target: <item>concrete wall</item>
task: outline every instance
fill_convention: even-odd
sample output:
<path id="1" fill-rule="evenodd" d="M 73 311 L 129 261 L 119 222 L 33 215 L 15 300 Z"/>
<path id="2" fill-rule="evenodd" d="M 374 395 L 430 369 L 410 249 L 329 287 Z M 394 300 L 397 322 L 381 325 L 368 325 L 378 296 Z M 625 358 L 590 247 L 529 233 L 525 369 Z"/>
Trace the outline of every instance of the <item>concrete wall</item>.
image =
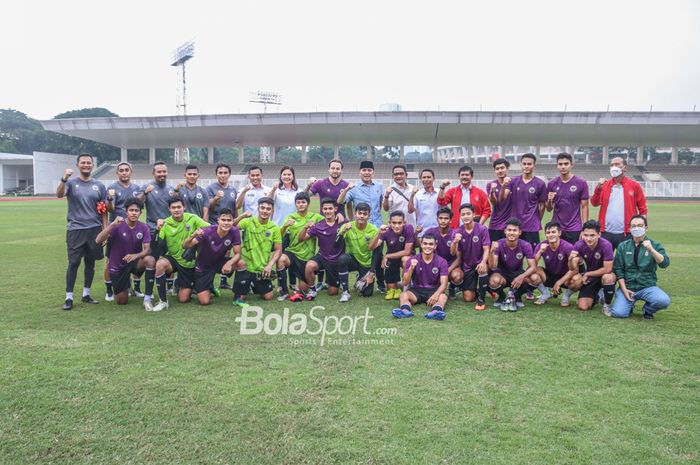
<path id="1" fill-rule="evenodd" d="M 34 190 L 35 194 L 54 194 L 62 176 L 67 168 L 71 168 L 77 172 L 76 163 L 76 155 L 58 154 L 33 151 L 34 161 L 33 175 L 34 179 Z"/>
<path id="2" fill-rule="evenodd" d="M 33 171 L 31 165 L 24 165 L 2 164 L 2 182 L 0 185 L 0 191 L 4 192 L 5 190 L 17 187 L 21 187 L 24 188 L 33 183 L 32 179 Z"/>

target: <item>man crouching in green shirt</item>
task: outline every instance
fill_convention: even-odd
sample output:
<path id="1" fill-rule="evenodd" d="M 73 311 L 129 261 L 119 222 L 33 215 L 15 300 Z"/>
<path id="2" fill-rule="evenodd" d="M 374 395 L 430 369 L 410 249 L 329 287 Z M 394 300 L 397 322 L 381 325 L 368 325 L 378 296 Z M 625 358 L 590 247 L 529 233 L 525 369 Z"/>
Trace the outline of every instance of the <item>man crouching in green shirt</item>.
<path id="1" fill-rule="evenodd" d="M 630 233 L 633 238 L 623 242 L 618 246 L 613 265 L 613 270 L 618 279 L 619 285 L 611 311 L 613 317 L 622 318 L 629 317 L 637 300 L 645 301 L 643 308 L 643 317 L 648 320 L 652 319 L 657 311 L 667 308 L 671 303 L 671 298 L 657 285 L 656 267 L 665 268 L 669 266 L 670 261 L 661 243 L 651 240 L 646 236 L 647 228 L 647 218 L 641 215 L 634 215 L 630 220 Z"/>
<path id="2" fill-rule="evenodd" d="M 379 233 L 379 229 L 368 221 L 370 213 L 370 206 L 366 203 L 359 203 L 355 208 L 355 221 L 347 223 L 339 229 L 339 234 L 344 237 L 346 246 L 345 253 L 339 257 L 338 274 L 343 292 L 338 302 L 348 302 L 351 297 L 349 290 L 349 271 L 358 271 L 358 277 L 355 287 L 364 297 L 372 296 L 374 288 L 375 272 L 382 258 L 381 250 L 378 246 L 373 250 L 370 246 L 375 236 Z"/>
<path id="3" fill-rule="evenodd" d="M 185 303 L 190 301 L 192 290 L 194 286 L 194 274 L 195 262 L 194 257 L 183 257 L 185 250 L 182 246 L 183 242 L 200 228 L 208 227 L 209 223 L 205 221 L 198 216 L 184 211 L 184 204 L 181 197 L 171 197 L 168 202 L 168 208 L 171 216 L 164 220 L 158 218 L 157 225 L 159 248 L 163 251 L 162 255 L 156 263 L 155 280 L 160 301 L 155 307 L 149 308 L 144 301 L 145 310 L 158 312 L 169 308 L 166 289 L 166 275 L 177 272 L 177 280 L 179 288 L 178 299 L 180 303 Z"/>
<path id="4" fill-rule="evenodd" d="M 245 297 L 251 290 L 266 300 L 271 300 L 273 296 L 273 288 L 272 279 L 275 275 L 275 265 L 280 257 L 282 249 L 280 228 L 271 219 L 273 214 L 274 202 L 270 197 L 263 197 L 258 200 L 258 217 L 245 217 L 238 224 L 243 239 L 242 248 L 242 259 L 239 263 L 233 286 L 234 298 L 234 305 L 246 307 Z"/>

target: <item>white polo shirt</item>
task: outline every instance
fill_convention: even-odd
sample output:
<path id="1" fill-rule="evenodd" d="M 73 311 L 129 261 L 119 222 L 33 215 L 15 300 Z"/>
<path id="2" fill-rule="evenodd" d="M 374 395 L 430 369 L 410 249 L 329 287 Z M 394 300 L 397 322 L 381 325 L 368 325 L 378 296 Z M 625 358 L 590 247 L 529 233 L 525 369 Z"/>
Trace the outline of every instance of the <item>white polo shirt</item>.
<path id="1" fill-rule="evenodd" d="M 419 235 L 420 238 L 428 228 L 438 226 L 436 216 L 439 208 L 438 201 L 438 190 L 434 188 L 432 192 L 425 191 L 425 188 L 421 188 L 416 194 L 414 198 L 414 205 L 416 217 L 416 224 L 423 227 L 423 231 Z"/>
<path id="2" fill-rule="evenodd" d="M 390 187 L 394 188 L 401 192 L 403 196 L 397 193 L 393 188 L 388 200 L 389 206 L 388 212 L 390 213 L 397 210 L 404 213 L 406 223 L 416 226 L 416 214 L 408 214 L 408 205 L 413 187 L 408 184 L 403 188 L 394 182 L 392 182 Z"/>

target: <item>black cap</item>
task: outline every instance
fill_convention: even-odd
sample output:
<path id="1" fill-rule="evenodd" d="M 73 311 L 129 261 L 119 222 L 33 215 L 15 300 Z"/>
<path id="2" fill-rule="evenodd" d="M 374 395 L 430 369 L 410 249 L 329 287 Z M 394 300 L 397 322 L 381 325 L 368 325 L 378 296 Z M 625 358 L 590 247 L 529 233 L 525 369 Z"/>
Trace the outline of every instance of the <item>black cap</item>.
<path id="1" fill-rule="evenodd" d="M 365 160 L 360 163 L 360 169 L 369 168 L 374 169 L 374 166 L 372 161 L 368 160 Z"/>

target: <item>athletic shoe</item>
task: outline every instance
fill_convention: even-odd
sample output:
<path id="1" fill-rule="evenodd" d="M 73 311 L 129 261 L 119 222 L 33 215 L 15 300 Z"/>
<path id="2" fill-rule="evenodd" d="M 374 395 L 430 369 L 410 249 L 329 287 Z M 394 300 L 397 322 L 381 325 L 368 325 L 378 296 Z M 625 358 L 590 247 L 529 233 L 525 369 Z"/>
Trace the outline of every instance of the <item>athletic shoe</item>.
<path id="1" fill-rule="evenodd" d="M 316 292 L 318 292 L 324 289 L 327 289 L 328 285 L 324 282 L 318 282 L 317 284 L 316 282 L 315 288 Z"/>
<path id="2" fill-rule="evenodd" d="M 654 319 L 654 315 L 651 313 L 644 312 L 643 317 L 646 320 L 652 320 Z"/>
<path id="3" fill-rule="evenodd" d="M 149 300 L 144 300 L 143 304 L 144 306 L 145 311 L 150 312 L 151 312 L 155 309 L 154 308 L 151 301 Z"/>
<path id="4" fill-rule="evenodd" d="M 381 283 L 381 284 L 378 283 L 377 287 L 379 292 L 383 294 L 387 292 L 387 288 L 385 283 Z"/>
<path id="5" fill-rule="evenodd" d="M 175 296 L 177 295 L 177 291 L 174 286 L 167 290 L 167 294 L 171 296 Z"/>
<path id="6" fill-rule="evenodd" d="M 402 292 L 402 290 L 398 288 L 397 287 L 394 291 L 394 300 L 398 300 L 399 299 Z"/>
<path id="7" fill-rule="evenodd" d="M 561 294 L 560 305 L 563 307 L 569 307 L 570 303 L 570 298 L 572 294 L 569 292 L 565 291 Z"/>
<path id="8" fill-rule="evenodd" d="M 245 300 L 238 298 L 233 301 L 233 305 L 241 308 L 245 308 L 250 306 Z"/>
<path id="9" fill-rule="evenodd" d="M 604 292 L 602 288 L 601 288 L 598 293 L 597 295 L 598 299 L 598 303 L 601 305 L 604 305 L 605 303 L 604 296 Z"/>
<path id="10" fill-rule="evenodd" d="M 304 300 L 304 295 L 301 293 L 297 291 L 296 291 L 291 295 L 289 296 L 288 300 L 292 302 L 300 302 Z"/>
<path id="11" fill-rule="evenodd" d="M 66 299 L 63 305 L 62 309 L 67 311 L 72 309 L 73 305 L 73 300 L 71 299 Z"/>
<path id="12" fill-rule="evenodd" d="M 505 302 L 501 300 L 497 300 L 492 304 L 493 306 L 494 307 L 503 309 L 502 308 Z M 505 309 L 504 311 L 506 311 Z"/>
<path id="13" fill-rule="evenodd" d="M 435 310 L 431 310 L 431 311 L 425 314 L 424 317 L 428 319 L 435 320 L 444 320 L 446 313 L 443 311 Z"/>
<path id="14" fill-rule="evenodd" d="M 532 291 L 528 291 L 525 295 L 526 300 L 535 300 L 535 297 L 533 292 Z"/>
<path id="15" fill-rule="evenodd" d="M 114 294 L 106 294 L 104 300 L 108 302 L 114 301 Z"/>
<path id="16" fill-rule="evenodd" d="M 306 293 L 305 300 L 309 301 L 313 301 L 316 297 L 318 292 L 314 287 L 310 288 L 308 292 Z"/>
<path id="17" fill-rule="evenodd" d="M 517 308 L 524 308 L 525 306 L 524 302 L 521 301 L 523 300 L 515 300 L 515 306 L 514 308 L 513 306 L 511 311 L 517 311 Z"/>
<path id="18" fill-rule="evenodd" d="M 288 299 L 289 298 L 289 294 L 282 294 L 277 297 L 278 302 L 279 301 L 283 301 Z"/>
<path id="19" fill-rule="evenodd" d="M 166 301 L 161 301 L 150 311 L 155 312 L 159 312 L 165 310 L 169 308 L 169 303 Z"/>
<path id="20" fill-rule="evenodd" d="M 347 302 L 351 300 L 351 296 L 349 292 L 347 291 L 343 291 L 343 292 L 340 298 L 339 297 L 339 302 L 343 303 Z"/>
<path id="21" fill-rule="evenodd" d="M 396 308 L 392 310 L 392 315 L 396 318 L 406 318 L 413 317 L 414 313 L 410 310 L 404 310 L 400 308 Z"/>
<path id="22" fill-rule="evenodd" d="M 475 306 L 475 310 L 478 311 L 482 311 L 486 310 L 486 306 L 485 302 L 477 300 L 477 302 Z"/>
<path id="23" fill-rule="evenodd" d="M 610 305 L 606 304 L 604 304 L 603 303 L 602 312 L 605 316 L 610 317 L 612 316 L 611 309 Z"/>
<path id="24" fill-rule="evenodd" d="M 144 298 L 145 296 L 146 295 L 142 292 L 138 290 L 132 289 L 130 291 L 133 296 L 140 298 Z"/>
<path id="25" fill-rule="evenodd" d="M 219 285 L 219 289 L 226 290 L 232 290 L 232 286 L 230 284 L 226 283 Z"/>
<path id="26" fill-rule="evenodd" d="M 81 300 L 83 303 L 94 304 L 99 304 L 99 302 L 91 297 L 90 295 L 86 295 L 88 296 L 83 296 Z"/>
<path id="27" fill-rule="evenodd" d="M 211 290 L 212 295 L 216 297 L 220 297 L 221 296 L 221 292 L 219 288 L 215 287 L 214 286 Z"/>
<path id="28" fill-rule="evenodd" d="M 357 291 L 361 292 L 367 287 L 366 278 L 368 276 L 369 272 L 362 277 L 358 277 L 357 281 L 356 281 L 354 286 Z"/>

